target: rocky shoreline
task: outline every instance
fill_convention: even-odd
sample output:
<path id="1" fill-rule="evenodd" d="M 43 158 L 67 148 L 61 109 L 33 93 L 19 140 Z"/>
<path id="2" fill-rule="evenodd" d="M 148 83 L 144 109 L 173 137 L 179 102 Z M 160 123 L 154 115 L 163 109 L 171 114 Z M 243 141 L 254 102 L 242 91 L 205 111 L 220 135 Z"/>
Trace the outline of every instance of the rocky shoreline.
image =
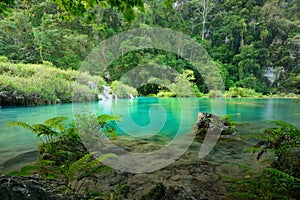
<path id="1" fill-rule="evenodd" d="M 128 173 L 115 170 L 102 172 L 96 176 L 98 178 L 89 181 L 85 187 L 102 194 L 104 199 L 108 199 L 112 196 L 116 199 L 136 200 L 147 199 L 163 199 L 168 200 L 175 199 L 207 199 L 211 200 L 218 199 L 226 199 L 226 194 L 232 190 L 229 186 L 227 180 L 221 177 L 226 176 L 234 178 L 242 178 L 244 170 L 238 167 L 237 164 L 250 164 L 254 167 L 259 165 L 251 153 L 246 153 L 242 150 L 248 144 L 242 144 L 240 141 L 232 140 L 230 141 L 221 141 L 217 144 L 212 153 L 208 155 L 205 159 L 199 159 L 198 153 L 201 143 L 195 141 L 190 147 L 188 151 L 172 164 L 155 172 L 135 174 Z M 12 177 L 2 176 L 0 180 L 1 186 L 0 193 L 8 195 L 3 199 L 24 199 L 20 195 L 30 194 L 32 199 L 43 199 L 40 195 L 45 195 L 45 199 L 80 199 L 84 196 L 79 197 L 75 196 L 75 192 L 70 189 L 67 185 L 46 179 L 27 177 Z M 52 191 L 60 191 L 59 187 L 65 187 L 65 192 L 54 195 Z M 15 184 L 8 186 L 8 182 L 12 183 L 12 179 L 18 186 L 18 182 L 24 186 L 19 186 L 16 190 Z M 23 193 L 27 187 L 28 192 Z M 87 188 L 83 188 L 82 194 Z M 141 144 L 139 148 L 144 148 Z M 26 181 L 30 185 L 26 186 Z"/>
<path id="2" fill-rule="evenodd" d="M 80 196 L 76 196 L 74 191 L 70 187 L 63 183 L 56 182 L 51 180 L 33 177 L 16 177 L 2 176 L 0 179 L 0 196 L 6 195 L 4 199 L 23 199 L 14 195 L 31 194 L 30 199 L 42 199 L 41 194 L 50 199 L 82 199 L 88 197 L 84 195 L 87 189 L 95 193 L 100 194 L 101 198 L 107 199 L 142 200 L 151 199 L 180 200 L 178 199 L 202 200 L 227 199 L 226 194 L 234 190 L 225 177 L 240 178 L 244 178 L 245 170 L 237 165 L 245 165 L 255 168 L 259 167 L 259 164 L 252 153 L 245 152 L 244 149 L 252 145 L 242 140 L 235 131 L 225 138 L 221 137 L 210 153 L 204 158 L 200 159 L 198 155 L 202 140 L 197 136 L 185 153 L 171 164 L 157 171 L 146 173 L 135 173 L 122 172 L 112 169 L 112 171 L 103 171 L 87 181 L 85 185 L 79 192 Z M 157 138 L 154 140 L 133 140 L 129 138 L 121 138 L 113 140 L 115 144 L 129 151 L 140 152 L 150 152 L 164 145 L 168 140 L 164 138 Z M 200 116 L 195 126 L 199 130 L 199 124 L 204 123 L 206 125 L 201 127 L 205 129 L 216 125 L 215 117 L 206 114 Z M 228 124 L 221 119 L 217 125 L 220 129 L 230 128 Z M 19 181 L 23 186 L 16 190 L 15 186 L 11 185 L 12 181 Z M 205 131 L 196 131 L 196 136 L 200 133 L 205 134 Z M 56 197 L 52 192 L 59 190 Z M 61 187 L 65 188 L 61 194 Z M 22 187 L 29 191 L 24 193 L 25 191 Z M 24 185 L 27 182 L 29 186 Z M 29 190 L 31 187 L 33 191 Z"/>

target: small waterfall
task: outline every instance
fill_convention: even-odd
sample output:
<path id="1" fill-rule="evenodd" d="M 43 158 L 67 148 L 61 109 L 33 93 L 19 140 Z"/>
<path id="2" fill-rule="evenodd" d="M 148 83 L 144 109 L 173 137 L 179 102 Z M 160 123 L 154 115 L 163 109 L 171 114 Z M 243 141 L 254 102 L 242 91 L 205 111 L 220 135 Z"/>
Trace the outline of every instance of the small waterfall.
<path id="1" fill-rule="evenodd" d="M 112 98 L 112 95 L 110 95 L 111 88 L 108 86 L 103 85 L 104 90 L 103 91 L 104 96 L 109 100 L 113 99 Z"/>
<path id="2" fill-rule="evenodd" d="M 114 96 L 110 94 L 111 89 L 110 86 L 101 85 L 103 86 L 103 92 L 100 94 L 98 94 L 98 100 L 112 100 L 112 96 Z"/>
<path id="3" fill-rule="evenodd" d="M 110 94 L 111 90 L 110 86 L 107 86 L 103 85 L 103 92 L 100 94 L 98 94 L 98 100 L 111 100 L 113 99 L 118 100 L 118 98 L 117 94 Z M 137 97 L 132 96 L 134 95 L 130 93 L 129 95 L 130 99 L 133 99 Z"/>

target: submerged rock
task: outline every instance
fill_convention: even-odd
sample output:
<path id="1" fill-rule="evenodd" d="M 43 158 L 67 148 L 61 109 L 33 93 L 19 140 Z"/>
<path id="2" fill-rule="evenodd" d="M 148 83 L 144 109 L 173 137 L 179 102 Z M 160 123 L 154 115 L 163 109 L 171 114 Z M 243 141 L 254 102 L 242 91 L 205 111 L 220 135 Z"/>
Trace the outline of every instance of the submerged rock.
<path id="1" fill-rule="evenodd" d="M 234 123 L 229 121 L 224 118 L 220 117 L 210 113 L 199 112 L 198 115 L 198 119 L 194 126 L 194 130 L 195 138 L 198 140 L 203 140 L 208 131 L 211 130 L 217 131 L 221 132 L 221 137 L 235 135 L 235 127 Z"/>
<path id="2" fill-rule="evenodd" d="M 66 184 L 57 182 L 53 180 L 45 179 L 38 177 L 24 177 L 20 176 L 20 177 L 5 175 L 0 176 L 0 196 L 2 200 L 19 200 L 24 199 L 37 200 L 63 200 L 84 199 L 76 195 L 74 191 L 67 186 Z"/>

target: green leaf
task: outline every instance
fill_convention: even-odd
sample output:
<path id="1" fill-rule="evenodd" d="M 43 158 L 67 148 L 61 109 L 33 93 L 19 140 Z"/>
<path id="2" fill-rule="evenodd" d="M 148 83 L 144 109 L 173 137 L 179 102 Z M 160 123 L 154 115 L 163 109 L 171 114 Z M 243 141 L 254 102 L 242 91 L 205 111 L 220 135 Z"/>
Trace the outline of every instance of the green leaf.
<path id="1" fill-rule="evenodd" d="M 69 118 L 65 117 L 53 117 L 55 118 L 51 118 L 45 121 L 44 124 L 49 126 L 49 127 L 62 131 L 66 130 L 65 129 L 65 125 L 66 127 L 65 121 Z"/>
<path id="2" fill-rule="evenodd" d="M 14 126 L 19 126 L 32 131 L 33 132 L 34 132 L 34 128 L 30 125 L 24 122 L 16 121 L 11 121 L 7 123 L 9 127 Z"/>
<path id="3" fill-rule="evenodd" d="M 92 170 L 96 169 L 101 162 L 109 158 L 116 157 L 114 158 L 118 157 L 116 155 L 111 153 L 105 154 L 99 157 L 94 159 L 95 158 L 91 158 L 96 155 L 96 152 L 94 152 L 86 155 L 71 165 L 68 172 L 68 176 L 72 181 L 77 173 L 86 174 L 90 175 Z"/>
<path id="4" fill-rule="evenodd" d="M 58 133 L 50 128 L 49 126 L 42 124 L 35 124 L 31 126 L 34 128 L 34 132 L 36 133 L 38 137 L 45 135 L 46 136 L 51 136 L 58 135 Z"/>

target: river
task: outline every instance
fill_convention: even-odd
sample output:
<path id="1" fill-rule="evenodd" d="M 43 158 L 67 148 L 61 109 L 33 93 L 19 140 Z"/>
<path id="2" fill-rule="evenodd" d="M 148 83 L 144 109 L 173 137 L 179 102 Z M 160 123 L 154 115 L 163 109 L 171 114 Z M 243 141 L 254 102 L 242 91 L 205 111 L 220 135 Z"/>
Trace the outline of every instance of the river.
<path id="1" fill-rule="evenodd" d="M 174 137 L 175 134 L 183 134 L 192 130 L 193 125 L 197 119 L 197 113 L 200 111 L 223 115 L 227 114 L 231 116 L 233 120 L 245 126 L 240 126 L 240 134 L 260 132 L 265 128 L 270 126 L 269 120 L 279 120 L 294 124 L 300 128 L 300 101 L 296 99 L 253 99 L 249 98 L 233 99 L 217 99 L 201 98 L 197 99 L 181 98 L 147 98 L 141 97 L 133 99 L 123 99 L 108 101 L 62 104 L 31 107 L 16 107 L 0 108 L 0 168 L 4 163 L 25 153 L 36 149 L 36 140 L 35 135 L 24 129 L 19 127 L 7 127 L 8 121 L 21 121 L 32 124 L 41 123 L 52 117 L 61 116 L 66 116 L 72 121 L 74 114 L 86 111 L 97 114 L 104 114 L 102 113 L 121 115 L 123 116 L 123 120 L 117 124 L 117 131 L 118 135 L 145 136 L 149 137 L 156 134 L 160 134 L 169 137 Z M 18 159 L 14 162 L 21 161 Z"/>

